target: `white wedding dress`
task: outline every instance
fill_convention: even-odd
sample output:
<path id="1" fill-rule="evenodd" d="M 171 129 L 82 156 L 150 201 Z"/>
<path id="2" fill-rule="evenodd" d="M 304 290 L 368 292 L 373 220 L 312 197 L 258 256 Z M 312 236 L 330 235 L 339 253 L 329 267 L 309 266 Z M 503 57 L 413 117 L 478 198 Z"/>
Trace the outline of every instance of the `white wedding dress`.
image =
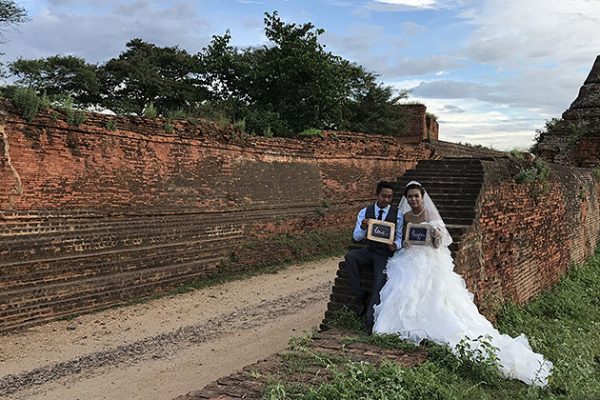
<path id="1" fill-rule="evenodd" d="M 517 379 L 529 384 L 545 387 L 552 369 L 552 363 L 539 354 L 532 351 L 527 339 L 523 334 L 515 338 L 499 333 L 487 319 L 481 315 L 473 301 L 473 296 L 467 289 L 463 278 L 453 271 L 453 261 L 448 246 L 452 240 L 430 198 L 425 194 L 425 205 L 429 215 L 440 218 L 435 220 L 426 219 L 432 225 L 439 228 L 443 233 L 440 247 L 414 245 L 399 251 L 387 262 L 387 282 L 381 291 L 380 304 L 375 307 L 375 323 L 373 329 L 374 333 L 398 334 L 406 339 L 419 344 L 425 338 L 440 344 L 447 344 L 454 352 L 459 343 L 467 337 L 472 340 L 488 335 L 493 346 L 497 348 L 496 355 L 499 361 L 501 371 L 506 378 Z M 407 209 L 407 205 L 401 203 L 400 211 Z"/>

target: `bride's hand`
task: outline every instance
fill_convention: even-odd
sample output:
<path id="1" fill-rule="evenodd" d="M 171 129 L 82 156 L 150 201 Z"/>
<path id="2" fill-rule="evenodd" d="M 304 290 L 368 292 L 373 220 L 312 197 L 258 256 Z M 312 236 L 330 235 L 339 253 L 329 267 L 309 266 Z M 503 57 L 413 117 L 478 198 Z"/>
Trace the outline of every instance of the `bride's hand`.
<path id="1" fill-rule="evenodd" d="M 405 240 L 405 241 L 402 242 L 402 248 L 406 249 L 410 247 L 410 243 L 409 242 Z"/>

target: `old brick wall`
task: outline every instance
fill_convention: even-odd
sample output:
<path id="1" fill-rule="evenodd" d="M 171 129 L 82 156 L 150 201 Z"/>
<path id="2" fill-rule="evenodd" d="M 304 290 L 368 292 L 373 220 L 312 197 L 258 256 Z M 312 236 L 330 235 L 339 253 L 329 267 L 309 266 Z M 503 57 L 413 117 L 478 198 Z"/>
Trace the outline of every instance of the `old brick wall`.
<path id="1" fill-rule="evenodd" d="M 357 208 L 373 197 L 374 183 L 381 179 L 394 179 L 421 159 L 430 157 L 431 149 L 402 138 L 338 132 L 304 140 L 252 137 L 205 122 L 168 121 L 89 114 L 81 127 L 68 126 L 64 113 L 49 110 L 27 123 L 5 104 L 0 133 L 0 331 L 110 305 L 165 290 L 228 267 L 233 273 L 239 268 L 341 248 L 347 243 Z"/>
<path id="2" fill-rule="evenodd" d="M 458 271 L 464 276 L 470 289 L 474 292 L 481 310 L 492 318 L 504 302 L 509 301 L 522 304 L 557 282 L 574 262 L 581 262 L 594 253 L 600 232 L 600 183 L 591 170 L 550 165 L 550 178 L 544 183 L 517 184 L 513 178 L 518 171 L 518 164 L 505 158 L 486 161 L 482 161 L 485 172 L 485 179 L 479 199 L 477 217 L 474 228 L 462 242 L 468 244 L 461 251 L 456 263 Z"/>
<path id="3" fill-rule="evenodd" d="M 546 132 L 541 134 L 537 146 L 538 154 L 545 159 L 558 164 L 569 165 L 577 167 L 594 167 L 600 165 L 600 107 L 600 55 L 597 56 L 590 72 L 580 89 L 577 97 L 570 106 L 562 115 L 562 119 Z"/>
<path id="4" fill-rule="evenodd" d="M 434 157 L 438 158 L 447 157 L 471 158 L 492 157 L 501 157 L 505 155 L 505 153 L 500 151 L 484 147 L 471 146 L 437 140 L 431 141 L 430 146 L 434 153 Z"/>

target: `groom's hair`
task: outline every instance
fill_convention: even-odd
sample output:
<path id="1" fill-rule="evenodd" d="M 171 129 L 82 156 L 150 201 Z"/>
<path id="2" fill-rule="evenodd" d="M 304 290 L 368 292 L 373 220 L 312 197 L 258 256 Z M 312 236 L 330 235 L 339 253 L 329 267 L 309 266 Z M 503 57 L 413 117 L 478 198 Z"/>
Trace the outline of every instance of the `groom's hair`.
<path id="1" fill-rule="evenodd" d="M 406 196 L 409 190 L 412 189 L 419 189 L 421 193 L 422 196 L 424 196 L 425 192 L 424 188 L 419 184 L 417 184 L 413 183 L 405 187 L 404 192 L 404 196 Z"/>
<path id="2" fill-rule="evenodd" d="M 380 181 L 377 185 L 376 190 L 376 194 L 379 195 L 382 190 L 382 189 L 386 188 L 387 189 L 391 189 L 393 192 L 393 187 L 390 182 L 384 181 Z"/>

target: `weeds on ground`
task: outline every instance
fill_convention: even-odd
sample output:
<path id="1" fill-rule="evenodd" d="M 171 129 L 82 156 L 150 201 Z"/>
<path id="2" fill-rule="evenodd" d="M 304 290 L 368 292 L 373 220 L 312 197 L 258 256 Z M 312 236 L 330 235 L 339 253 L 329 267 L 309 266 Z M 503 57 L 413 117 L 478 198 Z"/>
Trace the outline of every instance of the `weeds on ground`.
<path id="1" fill-rule="evenodd" d="M 334 311 L 331 317 L 327 322 L 329 327 L 358 332 L 364 331 L 365 327 L 364 322 L 359 319 L 355 314 L 355 313 L 347 308 L 342 308 Z"/>
<path id="2" fill-rule="evenodd" d="M 548 387 L 542 388 L 502 378 L 495 361 L 496 353 L 488 338 L 464 339 L 454 353 L 449 347 L 427 342 L 420 344 L 427 350 L 428 358 L 426 362 L 412 368 L 404 368 L 394 363 L 386 362 L 377 367 L 367 363 L 347 362 L 330 371 L 332 378 L 328 383 L 288 391 L 284 381 L 279 382 L 279 388 L 285 396 L 271 398 L 308 399 L 396 399 L 485 400 L 600 399 L 600 254 L 596 253 L 584 266 L 575 266 L 559 284 L 525 307 L 509 305 L 504 308 L 498 320 L 498 327 L 501 332 L 516 336 L 525 332 L 534 350 L 542 354 L 555 364 Z M 348 338 L 348 342 L 357 341 L 383 346 L 403 348 L 408 344 L 392 336 L 368 337 L 357 332 L 357 338 Z M 332 326 L 353 327 L 353 322 L 348 313 L 340 312 L 331 322 Z"/>
<path id="3" fill-rule="evenodd" d="M 363 343 L 372 345 L 387 349 L 398 349 L 406 351 L 412 351 L 417 349 L 417 345 L 409 341 L 405 340 L 394 334 L 378 334 L 374 335 L 363 335 L 348 337 L 343 339 L 342 342 L 347 345 L 353 343 Z"/>

